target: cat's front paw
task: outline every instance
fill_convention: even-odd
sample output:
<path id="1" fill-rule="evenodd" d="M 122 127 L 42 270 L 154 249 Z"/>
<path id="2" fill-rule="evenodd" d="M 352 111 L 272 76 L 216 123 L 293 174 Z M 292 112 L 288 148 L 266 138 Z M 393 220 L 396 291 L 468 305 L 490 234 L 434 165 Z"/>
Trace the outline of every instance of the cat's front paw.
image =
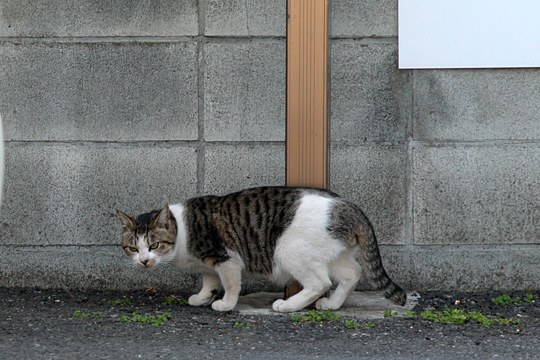
<path id="1" fill-rule="evenodd" d="M 188 298 L 188 304 L 192 306 L 204 306 L 210 304 L 210 303 L 213 298 L 213 297 L 202 296 L 198 294 L 194 294 Z"/>
<path id="2" fill-rule="evenodd" d="M 289 312 L 292 310 L 290 310 L 286 301 L 282 299 L 279 299 L 275 301 L 274 302 L 272 306 L 272 307 L 275 312 Z"/>
<path id="3" fill-rule="evenodd" d="M 315 306 L 316 309 L 319 310 L 325 310 L 334 309 L 330 303 L 328 298 L 320 298 L 320 299 L 316 301 Z"/>
<path id="4" fill-rule="evenodd" d="M 226 303 L 226 302 L 222 300 L 218 300 L 214 302 L 213 302 L 211 307 L 212 307 L 213 310 L 218 311 L 230 311 L 234 309 L 236 305 L 235 303 Z"/>

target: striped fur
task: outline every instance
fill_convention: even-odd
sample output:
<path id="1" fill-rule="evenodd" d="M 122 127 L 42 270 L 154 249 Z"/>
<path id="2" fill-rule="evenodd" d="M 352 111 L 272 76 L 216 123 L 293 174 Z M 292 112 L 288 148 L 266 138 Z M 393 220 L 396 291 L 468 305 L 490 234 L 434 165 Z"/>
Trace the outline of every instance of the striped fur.
<path id="1" fill-rule="evenodd" d="M 273 305 L 274 310 L 280 312 L 297 311 L 316 301 L 315 306 L 321 309 L 338 309 L 356 286 L 363 273 L 375 288 L 384 290 L 385 296 L 397 304 L 404 305 L 406 301 L 406 293 L 390 279 L 383 267 L 373 227 L 361 210 L 355 205 L 326 190 L 283 187 L 262 187 L 249 189 L 223 196 L 208 196 L 193 198 L 178 204 L 132 218 L 121 212 L 117 212 L 123 224 L 123 246 L 126 253 L 141 267 L 150 267 L 162 262 L 170 262 L 176 266 L 203 273 L 203 285 L 200 292 L 190 297 L 189 304 L 196 306 L 211 304 L 213 309 L 221 311 L 232 310 L 235 306 L 240 292 L 242 272 L 261 274 L 280 284 L 285 284 L 294 279 L 303 285 L 303 291 L 286 300 L 277 300 Z M 215 301 L 215 295 L 221 286 L 226 291 L 223 299 Z M 335 289 L 328 298 L 320 298 L 335 284 Z"/>

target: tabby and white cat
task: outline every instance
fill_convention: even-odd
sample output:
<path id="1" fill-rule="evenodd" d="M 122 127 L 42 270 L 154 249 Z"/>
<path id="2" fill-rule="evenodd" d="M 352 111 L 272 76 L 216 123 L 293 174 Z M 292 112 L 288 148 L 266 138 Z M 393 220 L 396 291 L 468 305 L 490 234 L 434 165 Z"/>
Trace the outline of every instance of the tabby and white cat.
<path id="1" fill-rule="evenodd" d="M 300 310 L 314 302 L 317 309 L 339 309 L 360 280 L 363 271 L 368 279 L 377 289 L 384 289 L 384 295 L 396 304 L 405 305 L 407 293 L 390 279 L 383 267 L 373 227 L 361 210 L 355 205 L 326 190 L 307 188 L 277 187 L 261 187 L 249 189 L 223 196 L 206 196 L 189 199 L 183 203 L 167 206 L 160 210 L 146 213 L 134 218 L 118 211 L 123 227 L 122 247 L 140 268 L 151 268 L 160 263 L 170 263 L 185 270 L 202 273 L 202 288 L 199 293 L 191 296 L 188 301 L 193 306 L 211 305 L 215 311 L 228 311 L 235 308 L 241 289 L 242 272 L 261 274 L 283 286 L 296 279 L 304 288 L 287 300 L 277 300 L 272 304 L 275 312 L 292 312 Z M 223 298 L 215 301 L 215 296 L 222 287 L 224 291 Z M 336 287 L 329 297 L 322 297 L 335 283 Z"/>

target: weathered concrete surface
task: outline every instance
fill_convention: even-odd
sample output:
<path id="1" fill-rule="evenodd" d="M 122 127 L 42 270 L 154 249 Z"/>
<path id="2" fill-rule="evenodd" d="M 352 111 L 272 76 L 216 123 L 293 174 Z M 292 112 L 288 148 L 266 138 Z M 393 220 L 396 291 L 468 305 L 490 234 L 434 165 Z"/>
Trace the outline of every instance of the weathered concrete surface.
<path id="1" fill-rule="evenodd" d="M 164 288 L 184 289 L 188 291 L 197 289 L 197 277 L 179 271 L 171 267 L 163 266 L 150 271 L 142 271 L 138 268 L 125 256 L 119 244 L 120 240 L 120 227 L 118 227 L 117 241 L 118 245 L 112 246 L 25 246 L 21 247 L 5 246 L 0 246 L 0 260 L 5 265 L 0 268 L 0 285 L 7 287 L 28 287 L 74 289 L 116 289 L 120 290 L 139 289 L 158 284 Z"/>
<path id="2" fill-rule="evenodd" d="M 197 61 L 196 44 L 189 42 L 159 43 L 102 43 L 14 44 L 5 42 L 0 44 L 0 101 L 0 109 L 4 122 L 6 140 L 93 140 L 108 141 L 157 140 L 188 140 L 197 138 L 198 101 L 197 96 Z"/>
<path id="3" fill-rule="evenodd" d="M 415 247 L 410 253 L 410 263 L 406 268 L 414 285 L 418 285 L 423 290 L 438 289 L 436 290 L 453 289 L 464 291 L 483 291 L 487 290 L 504 291 L 524 291 L 538 289 L 540 278 L 536 264 L 540 261 L 540 249 L 538 245 L 502 246 L 491 245 L 479 247 L 467 246 L 443 246 Z"/>
<path id="4" fill-rule="evenodd" d="M 331 14 L 330 25 L 330 33 L 332 37 L 396 37 L 398 33 L 397 21 L 398 9 L 398 0 L 333 0 L 329 2 Z"/>
<path id="5" fill-rule="evenodd" d="M 252 186 L 285 184 L 285 1 L 169 1 L 105 1 L 5 0 L 0 5 L 0 109 L 8 141 L 5 198 L 0 216 L 0 285 L 122 289 L 153 285 L 192 289 L 195 279 L 189 275 L 167 276 L 170 269 L 142 275 L 121 257 L 116 207 L 134 214 L 200 194 L 221 194 Z M 331 0 L 330 89 L 330 188 L 361 206 L 376 226 L 384 265 L 392 278 L 407 289 L 507 290 L 538 288 L 539 205 L 540 146 L 538 70 L 397 70 L 397 0 Z M 265 291 L 272 286 L 261 280 L 246 280 L 244 290 Z"/>
<path id="6" fill-rule="evenodd" d="M 406 159 L 406 152 L 404 146 L 381 146 L 377 147 L 347 146 L 335 146 L 331 146 L 330 167 L 331 190 L 337 193 L 361 207 L 373 224 L 380 243 L 389 244 L 403 244 L 406 238 L 407 192 L 408 181 L 406 175 L 407 164 Z"/>
<path id="7" fill-rule="evenodd" d="M 10 144 L 6 150 L 6 170 L 5 195 L 0 216 L 1 221 L 0 245 L 35 245 L 46 246 L 58 244 L 116 244 L 119 240 L 119 223 L 115 215 L 115 209 L 120 209 L 132 215 L 163 207 L 167 203 L 171 203 L 197 194 L 197 156 L 195 148 L 143 145 L 131 147 L 126 146 L 86 145 L 58 145 Z"/>
<path id="8" fill-rule="evenodd" d="M 82 37 L 105 36 L 167 36 L 196 35 L 198 31 L 197 0 L 191 0 L 129 1 L 131 0 L 101 1 L 73 0 L 69 1 L 59 0 L 41 0 L 37 2 L 30 0 L 3 0 L 0 4 L 0 37 Z"/>
<path id="9" fill-rule="evenodd" d="M 508 139 L 517 140 L 540 139 L 540 133 L 540 69 L 498 69 L 496 70 L 454 70 L 414 71 L 414 120 L 415 138 L 421 140 L 444 140 L 475 141 Z"/>
<path id="10" fill-rule="evenodd" d="M 205 163 L 204 194 L 224 194 L 249 187 L 268 185 L 283 185 L 285 181 L 285 146 L 284 145 L 217 145 L 207 147 L 205 151 Z"/>
<path id="11" fill-rule="evenodd" d="M 0 259 L 3 265 L 0 269 L 0 286 L 78 289 L 98 289 L 139 290 L 147 286 L 158 286 L 164 290 L 194 293 L 200 288 L 199 276 L 183 272 L 170 266 L 164 265 L 148 272 L 135 267 L 129 258 L 125 257 L 119 244 L 105 246 L 8 246 L 0 245 Z M 518 247 L 498 246 L 481 247 L 461 246 L 440 246 L 422 247 L 406 250 L 399 246 L 381 246 L 381 254 L 386 270 L 392 279 L 408 291 L 416 290 L 421 291 L 436 289 L 452 289 L 462 291 L 479 291 L 486 290 L 503 291 L 536 289 L 540 278 L 534 265 L 540 261 L 538 245 L 522 245 Z M 256 278 L 244 278 L 242 286 L 243 293 L 282 290 L 269 282 Z M 369 287 L 361 284 L 360 289 Z M 120 238 L 119 228 L 116 239 Z"/>
<path id="12" fill-rule="evenodd" d="M 286 14 L 287 4 L 286 0 L 267 0 L 263 1 L 255 0 L 230 0 L 226 1 L 216 0 L 208 0 L 205 9 L 205 36 L 285 36 L 286 28 Z"/>
<path id="13" fill-rule="evenodd" d="M 330 90 L 331 102 L 330 111 L 331 141 L 346 141 L 353 144 L 357 144 L 368 141 L 383 141 L 387 142 L 404 141 L 407 136 L 408 123 L 410 118 L 410 105 L 411 95 L 409 81 L 410 73 L 397 71 L 397 43 L 372 43 L 366 44 L 353 40 L 333 40 L 331 44 L 331 75 Z"/>
<path id="14" fill-rule="evenodd" d="M 414 149 L 413 182 L 415 244 L 507 244 L 540 243 L 540 208 L 537 203 L 540 196 L 540 150 L 538 146 L 502 145 L 498 146 L 422 147 Z"/>
<path id="15" fill-rule="evenodd" d="M 279 41 L 269 41 L 229 44 L 231 43 L 205 44 L 204 110 L 205 140 L 212 141 L 283 141 L 285 137 L 285 42 Z"/>
<path id="16" fill-rule="evenodd" d="M 420 246 L 398 246 L 384 245 L 379 248 L 385 269 L 391 278 L 406 290 L 428 291 L 449 289 L 466 292 L 491 290 L 503 292 L 537 290 L 540 276 L 535 265 L 540 261 L 540 247 L 536 244 L 529 245 L 442 245 Z M 365 283 L 361 283 L 358 289 L 371 289 Z"/>
<path id="17" fill-rule="evenodd" d="M 389 310 L 398 315 L 403 314 L 405 311 L 413 309 L 418 303 L 419 295 L 413 292 L 409 292 L 406 306 L 399 306 L 384 298 L 381 292 L 368 291 L 360 292 L 355 291 L 351 294 L 343 305 L 337 312 L 343 317 L 348 317 L 365 320 L 383 319 L 385 312 Z M 259 292 L 240 297 L 239 302 L 236 309 L 243 315 L 265 315 L 290 316 L 290 314 L 275 313 L 272 309 L 272 304 L 275 300 L 283 298 L 283 293 L 271 293 Z"/>

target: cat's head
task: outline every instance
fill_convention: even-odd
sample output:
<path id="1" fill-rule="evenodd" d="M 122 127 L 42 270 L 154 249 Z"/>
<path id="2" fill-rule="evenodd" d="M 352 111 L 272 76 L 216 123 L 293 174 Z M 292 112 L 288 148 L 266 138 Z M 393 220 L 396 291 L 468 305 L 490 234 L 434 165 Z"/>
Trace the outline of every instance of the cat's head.
<path id="1" fill-rule="evenodd" d="M 177 232 L 177 223 L 168 206 L 165 206 L 163 209 L 142 214 L 134 218 L 118 210 L 117 214 L 122 223 L 122 246 L 125 253 L 130 256 L 136 265 L 142 268 L 151 268 L 162 262 L 170 262 L 174 256 L 174 250 Z"/>

